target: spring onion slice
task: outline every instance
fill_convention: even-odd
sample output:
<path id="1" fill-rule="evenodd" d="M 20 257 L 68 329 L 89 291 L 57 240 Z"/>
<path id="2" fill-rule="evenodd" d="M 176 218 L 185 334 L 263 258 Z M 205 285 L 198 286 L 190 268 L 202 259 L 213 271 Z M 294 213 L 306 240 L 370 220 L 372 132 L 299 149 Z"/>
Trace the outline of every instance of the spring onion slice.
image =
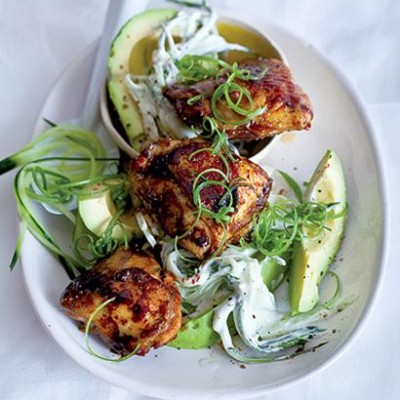
<path id="1" fill-rule="evenodd" d="M 15 250 L 10 263 L 9 268 L 12 271 L 14 268 L 20 257 L 20 255 L 24 238 L 27 230 L 27 224 L 23 219 L 19 224 L 19 233 L 17 241 Z"/>
<path id="2" fill-rule="evenodd" d="M 236 180 L 229 182 L 230 168 L 228 161 L 224 154 L 220 153 L 213 147 L 202 148 L 192 152 L 189 156 L 189 160 L 193 160 L 196 155 L 203 152 L 209 152 L 220 159 L 225 168 L 225 172 L 218 168 L 209 168 L 202 171 L 196 175 L 192 184 L 192 197 L 193 203 L 196 208 L 194 215 L 194 220 L 187 229 L 183 233 L 178 235 L 174 239 L 175 249 L 179 254 L 178 241 L 188 236 L 199 222 L 202 216 L 207 217 L 212 219 L 221 226 L 223 234 L 217 248 L 210 257 L 213 258 L 219 254 L 225 245 L 227 237 L 227 226 L 231 221 L 234 210 L 234 197 L 233 190 L 238 181 Z M 215 205 L 218 206 L 217 212 L 204 205 L 201 196 L 202 190 L 214 187 L 220 187 L 223 191 L 218 201 Z M 181 254 L 181 259 L 186 257 Z M 217 180 L 218 175 L 221 179 Z M 212 175 L 212 179 L 208 178 Z"/>
<path id="3" fill-rule="evenodd" d="M 297 199 L 301 204 L 303 200 L 303 194 L 301 189 L 297 182 L 288 174 L 286 172 L 279 170 L 279 173 L 288 185 L 293 191 Z"/>
<path id="4" fill-rule="evenodd" d="M 126 355 L 118 358 L 110 358 L 102 356 L 94 351 L 90 343 L 89 338 L 90 328 L 93 322 L 96 317 L 103 309 L 116 300 L 116 297 L 113 297 L 101 303 L 91 314 L 85 326 L 85 340 L 88 352 L 93 356 L 99 359 L 104 361 L 115 362 L 121 362 L 126 360 L 130 358 L 136 354 L 140 347 L 140 343 L 139 342 L 133 351 Z"/>
<path id="5" fill-rule="evenodd" d="M 266 256 L 281 256 L 289 249 L 296 237 L 299 224 L 297 209 L 289 207 L 289 202 L 282 202 L 265 209 L 256 217 L 254 222 L 253 239 L 251 244 Z"/>
<path id="6" fill-rule="evenodd" d="M 75 277 L 76 271 L 83 271 L 85 267 L 74 256 L 63 250 L 55 238 L 46 227 L 39 216 L 38 207 L 42 204 L 50 213 L 54 210 L 65 216 L 75 225 L 76 217 L 72 210 L 75 206 L 73 200 L 85 185 L 104 179 L 105 170 L 112 167 L 112 163 L 120 160 L 107 158 L 105 148 L 95 133 L 79 127 L 70 125 L 58 125 L 52 127 L 34 139 L 20 151 L 0 161 L 0 174 L 4 173 L 17 166 L 21 167 L 15 177 L 13 188 L 18 210 L 23 227 L 27 227 L 34 237 L 59 259 L 71 279 Z M 21 230 L 10 267 L 14 266 L 18 258 L 22 244 L 23 234 Z"/>
<path id="7" fill-rule="evenodd" d="M 179 70 L 178 80 L 187 83 L 194 83 L 216 76 L 220 68 L 221 61 L 214 57 L 208 56 L 204 56 L 186 55 L 176 62 L 176 65 Z"/>
<path id="8" fill-rule="evenodd" d="M 50 205 L 56 208 L 74 223 L 76 217 L 66 208 L 66 204 L 81 190 L 84 185 L 103 179 L 102 175 L 106 166 L 117 159 L 105 158 L 105 149 L 94 133 L 75 126 L 62 125 L 53 127 L 39 136 L 27 145 L 24 149 L 2 161 L 1 173 L 5 172 L 15 166 L 22 166 L 15 177 L 14 186 L 14 193 L 21 220 L 21 228 L 14 255 L 10 267 L 14 266 L 19 256 L 26 226 L 34 237 L 59 259 L 71 279 L 75 278 L 76 270 L 83 271 L 85 265 L 63 250 L 52 235 L 41 221 L 37 213 L 37 204 Z"/>
<path id="9" fill-rule="evenodd" d="M 229 141 L 226 133 L 219 129 L 218 124 L 215 118 L 207 116 L 203 118 L 202 126 L 203 128 L 202 137 L 209 139 L 213 137 L 213 140 L 211 148 L 214 155 L 218 155 L 227 167 L 227 172 L 229 169 L 226 157 L 228 158 L 233 162 L 237 161 L 234 154 L 239 155 L 238 150 Z"/>
<path id="10" fill-rule="evenodd" d="M 250 246 L 257 249 L 266 256 L 281 256 L 305 237 L 318 239 L 322 237 L 327 228 L 326 225 L 329 220 L 337 217 L 337 213 L 335 210 L 335 204 L 327 204 L 308 202 L 298 204 L 297 202 L 283 199 L 271 204 L 268 209 L 262 210 L 259 214 L 254 217 L 252 237 L 249 243 L 243 240 L 241 243 L 243 247 Z"/>
<path id="11" fill-rule="evenodd" d="M 226 124 L 233 125 L 242 125 L 254 118 L 256 116 L 261 114 L 265 111 L 265 107 L 254 109 L 254 104 L 253 99 L 248 89 L 243 87 L 232 81 L 234 75 L 231 75 L 226 82 L 222 84 L 215 90 L 211 99 L 211 107 L 214 117 L 218 120 Z M 224 109 L 231 110 L 243 118 L 235 119 L 226 119 L 219 109 L 218 104 Z M 247 108 L 241 106 L 242 100 L 247 104 Z M 231 97 L 233 93 L 237 96 L 236 101 Z"/>
<path id="12" fill-rule="evenodd" d="M 72 280 L 75 276 L 75 270 L 80 268 L 73 258 L 66 254 L 55 241 L 52 236 L 40 221 L 37 215 L 29 203 L 29 200 L 25 193 L 25 188 L 30 185 L 30 180 L 25 171 L 25 166 L 16 175 L 14 183 L 14 194 L 16 201 L 17 207 L 21 220 L 25 222 L 29 230 L 37 240 L 41 243 L 53 254 L 60 259 L 68 275 Z M 19 247 L 21 247 L 21 243 L 19 243 Z"/>
<path id="13" fill-rule="evenodd" d="M 340 295 L 341 291 L 341 282 L 339 277 L 336 273 L 331 270 L 329 270 L 327 274 L 328 275 L 332 277 L 335 281 L 336 287 L 335 291 L 332 296 L 329 300 L 324 301 L 323 305 L 326 309 L 330 309 L 334 306 L 338 299 Z"/>
<path id="14" fill-rule="evenodd" d="M 7 172 L 15 167 L 22 166 L 32 161 L 47 157 L 51 154 L 64 155 L 66 151 L 73 153 L 77 157 L 83 157 L 98 158 L 105 157 L 105 151 L 101 142 L 93 132 L 74 126 L 62 125 L 58 125 L 46 131 L 34 139 L 20 151 L 0 161 L 0 175 Z M 91 173 L 93 175 L 97 172 L 95 168 Z"/>

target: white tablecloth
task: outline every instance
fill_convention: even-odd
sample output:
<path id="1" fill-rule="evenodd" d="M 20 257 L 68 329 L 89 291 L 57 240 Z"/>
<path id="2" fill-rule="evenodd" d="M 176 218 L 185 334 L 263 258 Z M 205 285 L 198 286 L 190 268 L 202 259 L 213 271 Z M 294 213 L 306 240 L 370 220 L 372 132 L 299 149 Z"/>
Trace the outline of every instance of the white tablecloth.
<path id="1" fill-rule="evenodd" d="M 397 204 L 400 197 L 400 3 L 396 0 L 301 0 L 296 2 L 288 0 L 233 0 L 218 3 L 240 10 L 241 14 L 257 14 L 289 30 L 311 43 L 335 62 L 346 75 L 364 99 L 376 127 L 376 132 L 384 155 L 385 169 L 388 176 L 391 211 L 391 230 L 386 278 L 377 303 L 363 333 L 349 350 L 327 370 L 306 381 L 265 396 L 267 400 L 314 399 L 335 400 L 339 399 L 390 400 L 400 399 L 400 342 L 398 331 L 400 324 L 399 290 L 400 274 L 399 262 L 400 214 Z M 55 80 L 67 65 L 89 44 L 100 35 L 107 4 L 105 0 L 0 0 L 0 159 L 17 150 L 29 141 L 32 126 L 42 103 Z M 13 172 L 0 178 L 0 321 L 0 398 L 9 400 L 84 399 L 145 399 L 138 395 L 109 385 L 92 376 L 69 359 L 44 331 L 36 318 L 24 290 L 20 265 L 11 274 L 7 268 L 17 238 L 16 211 L 12 193 Z"/>

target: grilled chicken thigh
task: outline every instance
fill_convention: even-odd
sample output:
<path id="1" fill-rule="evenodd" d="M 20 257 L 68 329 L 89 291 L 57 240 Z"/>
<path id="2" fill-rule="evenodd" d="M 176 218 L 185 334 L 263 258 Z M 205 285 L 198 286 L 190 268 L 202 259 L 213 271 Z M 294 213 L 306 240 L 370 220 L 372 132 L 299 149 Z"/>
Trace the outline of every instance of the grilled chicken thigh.
<path id="1" fill-rule="evenodd" d="M 105 342 L 109 343 L 111 350 L 121 355 L 125 355 L 131 352 L 139 345 L 136 355 L 145 355 L 152 347 L 157 348 L 167 343 L 175 337 L 181 326 L 181 298 L 174 279 L 171 273 L 163 269 L 150 253 L 135 251 L 121 247 L 108 258 L 101 261 L 91 270 L 82 274 L 68 285 L 61 297 L 61 304 L 69 316 L 83 324 L 87 322 L 94 310 L 107 300 L 114 298 L 112 302 L 107 305 L 94 317 L 91 330 L 99 335 Z"/>
<path id="2" fill-rule="evenodd" d="M 235 83 L 248 90 L 253 100 L 253 110 L 265 108 L 263 112 L 244 124 L 236 124 L 232 122 L 243 120 L 243 116 L 236 113 L 223 102 L 219 101 L 216 105 L 218 112 L 223 118 L 219 122 L 220 129 L 224 130 L 230 139 L 255 140 L 270 137 L 286 131 L 309 129 L 313 115 L 312 108 L 309 98 L 295 82 L 289 69 L 283 62 L 275 59 L 260 59 L 247 59 L 239 63 L 239 68 L 249 70 L 252 76 L 260 76 L 260 79 L 234 79 Z M 165 89 L 164 94 L 174 106 L 178 115 L 189 125 L 201 126 L 204 117 L 213 115 L 211 99 L 217 87 L 226 81 L 226 75 L 204 80 L 189 86 L 181 84 L 175 84 Z M 239 104 L 244 110 L 249 108 L 248 101 L 244 98 Z M 235 90 L 229 94 L 235 101 Z M 198 100 L 187 103 L 196 96 Z"/>
<path id="3" fill-rule="evenodd" d="M 199 259 L 204 259 L 221 250 L 230 242 L 235 242 L 250 230 L 253 214 L 265 207 L 270 192 L 272 181 L 263 169 L 245 158 L 233 155 L 234 160 L 214 154 L 206 141 L 200 139 L 192 140 L 172 140 L 164 139 L 152 145 L 130 162 L 129 173 L 134 193 L 142 203 L 153 223 L 161 227 L 166 234 L 172 237 L 178 236 L 180 244 Z M 207 210 L 217 214 L 224 207 L 228 207 L 230 202 L 233 209 L 229 212 L 230 221 L 225 224 L 213 217 Z M 195 202 L 193 191 L 203 185 L 199 193 L 201 204 Z M 200 218 L 196 220 L 199 213 L 199 205 L 205 212 L 200 213 Z M 224 182 L 223 173 L 229 180 Z M 209 181 L 218 182 L 211 185 Z"/>

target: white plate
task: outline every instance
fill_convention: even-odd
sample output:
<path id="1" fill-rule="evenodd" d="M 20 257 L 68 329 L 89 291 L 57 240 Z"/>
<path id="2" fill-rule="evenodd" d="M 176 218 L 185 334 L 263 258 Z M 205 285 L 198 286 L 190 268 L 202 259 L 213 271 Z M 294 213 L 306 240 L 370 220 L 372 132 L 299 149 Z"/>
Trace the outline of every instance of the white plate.
<path id="1" fill-rule="evenodd" d="M 307 179 L 328 147 L 338 152 L 344 166 L 348 190 L 349 213 L 346 237 L 335 267 L 343 283 L 343 297 L 356 295 L 356 301 L 328 323 L 330 331 L 337 330 L 330 337 L 329 343 L 316 351 L 283 362 L 260 365 L 248 365 L 244 368 L 232 361 L 217 347 L 209 350 L 193 351 L 177 350 L 165 347 L 142 358 L 136 356 L 122 364 L 98 361 L 87 353 L 82 334 L 71 319 L 65 316 L 59 305 L 60 294 L 68 283 L 68 279 L 59 263 L 28 234 L 22 253 L 23 270 L 27 289 L 36 312 L 50 334 L 75 361 L 95 375 L 113 384 L 147 395 L 170 399 L 236 399 L 260 395 L 286 384 L 297 381 L 325 368 L 337 358 L 359 333 L 374 300 L 382 277 L 385 240 L 383 183 L 371 128 L 360 101 L 336 70 L 310 46 L 278 28 L 267 26 L 262 22 L 246 21 L 273 38 L 286 54 L 296 79 L 310 96 L 314 105 L 315 117 L 312 129 L 308 132 L 286 135 L 271 148 L 261 161 L 289 172 L 301 182 Z M 77 117 L 81 110 L 96 48 L 92 47 L 66 71 L 54 87 L 43 107 L 40 116 L 56 121 L 63 121 Z M 35 132 L 43 130 L 44 126 L 39 118 Z M 63 233 L 63 224 L 56 220 L 57 228 Z"/>

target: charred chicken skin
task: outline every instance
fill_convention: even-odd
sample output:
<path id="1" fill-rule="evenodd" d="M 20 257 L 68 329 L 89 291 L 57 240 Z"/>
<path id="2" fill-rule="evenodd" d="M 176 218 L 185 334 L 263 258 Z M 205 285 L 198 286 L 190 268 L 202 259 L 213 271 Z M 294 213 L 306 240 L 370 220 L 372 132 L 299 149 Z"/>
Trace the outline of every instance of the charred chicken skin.
<path id="1" fill-rule="evenodd" d="M 239 68 L 249 71 L 251 75 L 260 79 L 235 79 L 234 83 L 248 90 L 253 101 L 252 110 L 264 110 L 250 120 L 242 124 L 232 122 L 239 121 L 244 117 L 235 112 L 223 101 L 218 101 L 216 105 L 218 113 L 223 118 L 219 120 L 219 127 L 227 134 L 230 139 L 255 140 L 271 137 L 277 134 L 287 131 L 309 129 L 313 116 L 312 108 L 309 98 L 295 82 L 289 69 L 283 62 L 275 59 L 266 59 L 261 58 L 244 60 L 238 64 Z M 215 91 L 227 78 L 226 74 L 198 82 L 190 86 L 175 84 L 165 89 L 164 94 L 174 106 L 178 115 L 189 126 L 201 126 L 204 117 L 210 117 L 214 115 L 211 100 Z M 247 99 L 243 98 L 239 105 L 245 109 L 250 106 L 246 103 Z M 233 90 L 230 95 L 234 102 L 239 94 Z M 194 102 L 188 100 L 194 98 L 198 99 Z"/>
<path id="2" fill-rule="evenodd" d="M 61 297 L 61 304 L 69 316 L 85 325 L 92 313 L 107 300 L 114 298 L 111 302 L 95 315 L 90 329 L 110 345 L 111 350 L 123 356 L 137 348 L 136 354 L 144 355 L 152 348 L 157 348 L 172 340 L 178 332 L 181 326 L 181 297 L 172 274 L 162 268 L 151 254 L 143 251 L 136 251 L 121 247 L 109 257 L 101 261 L 89 271 L 82 274 L 68 285 Z"/>
<path id="3" fill-rule="evenodd" d="M 153 223 L 161 227 L 166 234 L 172 237 L 178 236 L 180 245 L 200 259 L 204 259 L 223 249 L 228 243 L 237 241 L 250 230 L 253 214 L 266 206 L 272 181 L 263 169 L 247 159 L 234 155 L 225 159 L 211 150 L 210 144 L 203 140 L 173 140 L 163 139 L 149 147 L 129 163 L 129 173 L 134 193 L 140 200 Z M 229 221 L 225 224 L 210 215 L 209 211 L 217 213 L 230 202 L 231 210 L 229 214 Z M 198 193 L 202 208 L 207 212 L 199 213 L 199 204 L 195 202 L 193 191 L 197 181 Z M 224 177 L 220 171 L 227 177 L 229 181 L 223 181 Z M 215 184 L 208 184 L 211 180 Z M 228 187 L 230 192 L 227 197 Z"/>

